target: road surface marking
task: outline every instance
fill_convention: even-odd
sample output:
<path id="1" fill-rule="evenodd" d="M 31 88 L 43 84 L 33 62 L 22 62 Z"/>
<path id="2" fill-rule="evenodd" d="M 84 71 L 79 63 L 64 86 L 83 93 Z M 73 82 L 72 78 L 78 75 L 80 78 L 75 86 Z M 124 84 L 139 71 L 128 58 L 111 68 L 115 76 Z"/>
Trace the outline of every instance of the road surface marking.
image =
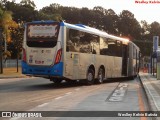
<path id="1" fill-rule="evenodd" d="M 124 97 L 127 90 L 128 84 L 126 83 L 120 83 L 109 97 L 108 100 L 111 102 L 117 102 L 122 101 Z"/>
<path id="2" fill-rule="evenodd" d="M 69 95 L 73 93 L 74 92 L 68 92 L 63 95 L 53 99 L 57 100 L 60 99 Z"/>
<path id="3" fill-rule="evenodd" d="M 54 99 L 57 100 L 63 98 L 65 96 L 61 96 L 56 98 Z"/>
<path id="4" fill-rule="evenodd" d="M 80 89 L 80 88 L 76 88 L 75 91 L 81 90 Z"/>
<path id="5" fill-rule="evenodd" d="M 39 107 L 43 107 L 49 104 L 50 103 L 43 103 L 43 104 L 36 106 Z"/>
<path id="6" fill-rule="evenodd" d="M 64 94 L 69 95 L 73 93 L 71 92 L 69 92 Z"/>

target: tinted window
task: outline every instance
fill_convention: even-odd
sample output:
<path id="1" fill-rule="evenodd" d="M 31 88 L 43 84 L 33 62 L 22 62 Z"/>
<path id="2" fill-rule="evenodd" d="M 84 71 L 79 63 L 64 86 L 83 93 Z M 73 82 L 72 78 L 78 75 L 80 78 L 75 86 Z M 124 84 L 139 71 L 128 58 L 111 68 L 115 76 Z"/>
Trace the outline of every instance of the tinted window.
<path id="1" fill-rule="evenodd" d="M 99 54 L 99 38 L 98 36 L 87 33 L 72 29 L 69 29 L 68 33 L 67 42 L 67 51 L 75 52 L 88 53 Z"/>
<path id="2" fill-rule="evenodd" d="M 107 55 L 114 56 L 122 57 L 122 42 L 115 40 L 109 39 L 108 42 L 108 48 Z"/>
<path id="3" fill-rule="evenodd" d="M 27 39 L 27 45 L 30 47 L 52 47 L 56 46 L 58 38 L 59 31 L 60 25 L 59 27 L 59 23 L 55 22 L 56 23 L 49 23 L 51 24 L 45 23 L 31 23 L 27 24 L 27 29 L 26 33 Z"/>
<path id="4" fill-rule="evenodd" d="M 105 38 L 100 38 L 100 54 L 103 55 L 107 55 L 108 45 L 108 40 Z"/>
<path id="5" fill-rule="evenodd" d="M 119 41 L 114 40 L 105 38 L 101 38 L 100 41 L 100 53 L 101 55 L 116 56 L 121 57 L 122 55 L 122 43 Z"/>

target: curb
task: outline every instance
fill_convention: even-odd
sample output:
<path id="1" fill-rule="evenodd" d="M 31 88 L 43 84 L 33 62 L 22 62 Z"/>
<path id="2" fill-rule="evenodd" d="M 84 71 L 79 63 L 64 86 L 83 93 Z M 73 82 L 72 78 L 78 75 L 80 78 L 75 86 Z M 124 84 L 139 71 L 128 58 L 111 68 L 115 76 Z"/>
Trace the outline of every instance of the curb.
<path id="1" fill-rule="evenodd" d="M 142 80 L 142 79 L 138 73 L 138 77 L 139 79 L 145 94 L 145 96 L 147 100 L 148 107 L 149 111 L 158 111 L 158 110 L 153 100 L 152 96 L 151 96 L 147 87 L 143 81 Z M 156 117 L 153 117 L 150 119 L 155 120 L 160 120 L 160 118 Z"/>
<path id="2" fill-rule="evenodd" d="M 21 75 L 23 76 L 3 76 L 1 77 L 0 75 L 0 79 L 5 79 L 18 78 L 28 78 L 30 76 L 25 76 Z"/>

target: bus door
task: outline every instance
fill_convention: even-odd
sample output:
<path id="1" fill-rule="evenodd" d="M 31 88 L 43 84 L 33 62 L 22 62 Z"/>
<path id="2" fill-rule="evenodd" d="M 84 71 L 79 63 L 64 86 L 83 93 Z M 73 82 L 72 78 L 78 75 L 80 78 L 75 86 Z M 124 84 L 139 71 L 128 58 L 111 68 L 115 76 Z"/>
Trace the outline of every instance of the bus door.
<path id="1" fill-rule="evenodd" d="M 122 74 L 123 76 L 127 76 L 127 72 L 128 58 L 128 46 L 123 44 L 122 51 Z"/>

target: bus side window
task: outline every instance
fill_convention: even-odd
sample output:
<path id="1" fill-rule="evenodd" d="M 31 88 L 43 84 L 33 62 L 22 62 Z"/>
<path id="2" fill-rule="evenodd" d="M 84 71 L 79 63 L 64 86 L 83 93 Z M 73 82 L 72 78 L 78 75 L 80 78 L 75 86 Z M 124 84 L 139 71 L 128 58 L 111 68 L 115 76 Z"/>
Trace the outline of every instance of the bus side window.
<path id="1" fill-rule="evenodd" d="M 68 40 L 67 42 L 66 49 L 67 53 L 68 52 L 72 50 L 74 49 L 71 49 L 75 47 L 74 46 L 71 40 Z"/>
<path id="2" fill-rule="evenodd" d="M 107 55 L 111 56 L 122 57 L 122 42 L 116 40 L 110 39 L 109 38 L 108 47 Z"/>
<path id="3" fill-rule="evenodd" d="M 78 31 L 72 29 L 68 29 L 67 37 L 66 44 L 66 51 L 69 52 L 69 51 L 72 52 L 79 52 L 79 47 L 77 46 L 80 40 L 79 33 Z"/>
<path id="4" fill-rule="evenodd" d="M 66 48 L 66 52 L 69 52 L 69 46 L 67 44 Z"/>
<path id="5" fill-rule="evenodd" d="M 100 55 L 107 55 L 108 47 L 108 40 L 105 38 L 101 38 L 100 36 Z"/>
<path id="6" fill-rule="evenodd" d="M 96 54 L 96 51 L 93 47 L 92 54 Z"/>
<path id="7" fill-rule="evenodd" d="M 100 54 L 100 41 L 99 43 L 100 37 L 98 36 L 93 35 L 92 44 L 91 42 L 93 49 L 92 50 L 92 54 Z"/>

